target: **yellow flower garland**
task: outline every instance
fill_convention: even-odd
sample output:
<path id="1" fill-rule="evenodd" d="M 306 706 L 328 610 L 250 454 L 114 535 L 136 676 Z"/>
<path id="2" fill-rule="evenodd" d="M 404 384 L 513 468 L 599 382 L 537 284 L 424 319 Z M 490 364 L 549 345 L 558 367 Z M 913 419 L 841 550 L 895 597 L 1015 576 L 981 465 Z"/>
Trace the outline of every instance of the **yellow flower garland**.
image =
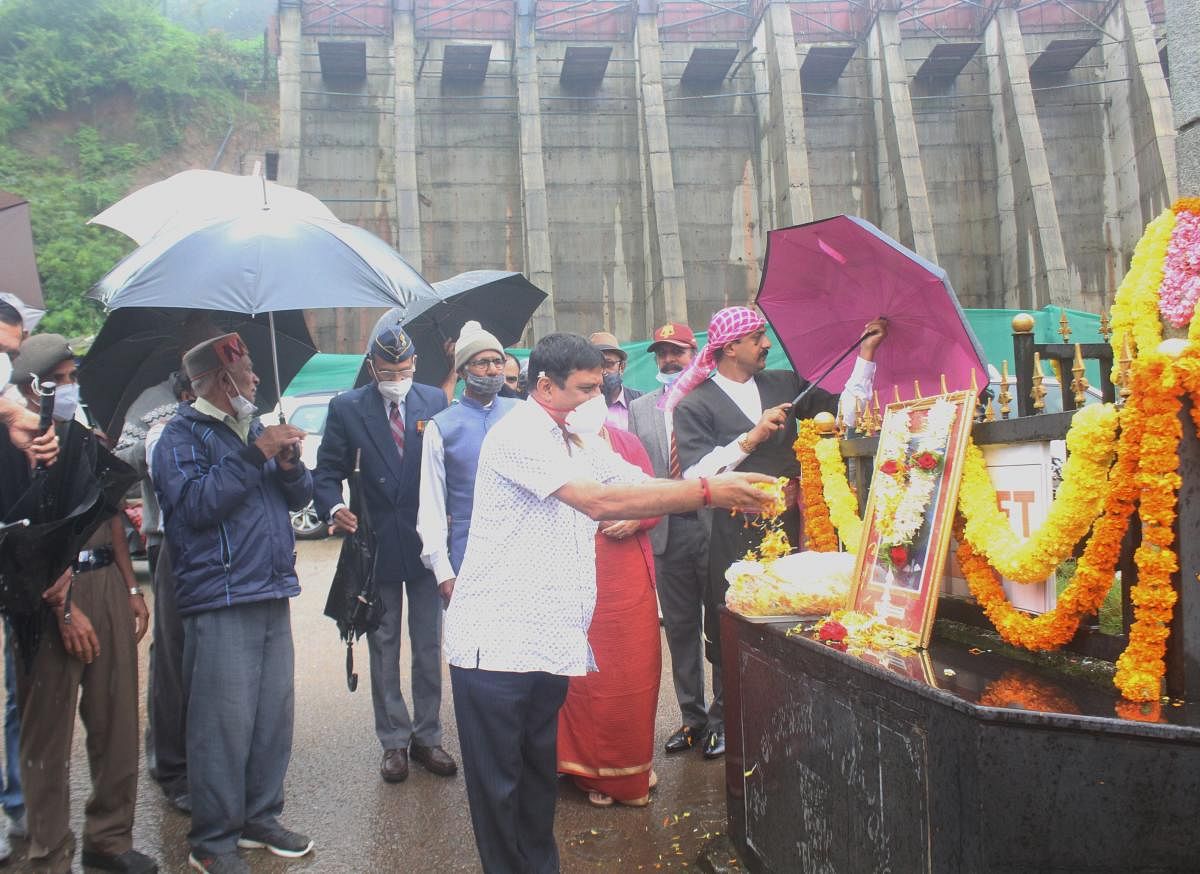
<path id="1" fill-rule="evenodd" d="M 1089 530 L 1104 506 L 1108 485 L 1108 473 L 1117 444 L 1117 412 L 1114 405 L 1105 404 L 1085 407 L 1075 414 L 1067 438 L 1068 455 L 1061 484 L 1044 523 L 1024 543 L 1013 530 L 1007 517 L 999 508 L 995 489 L 988 473 L 982 451 L 972 442 L 968 445 L 959 497 L 959 509 L 966 521 L 964 534 L 974 550 L 987 557 L 991 565 L 1005 577 L 1020 583 L 1042 582 L 1067 558 Z"/>
<path id="2" fill-rule="evenodd" d="M 838 550 L 837 534 L 830 519 L 830 513 L 818 484 L 822 482 L 820 468 L 815 453 L 815 447 L 822 442 L 837 444 L 837 440 L 823 440 L 820 430 L 815 420 L 807 419 L 798 422 L 797 435 L 793 447 L 801 468 L 801 477 L 803 521 L 803 535 L 808 549 L 820 552 L 832 552 Z"/>
<path id="3" fill-rule="evenodd" d="M 845 464 L 840 451 L 838 439 L 820 440 L 815 447 L 815 454 L 819 464 L 823 495 L 831 520 L 844 544 L 856 550 L 861 542 L 863 523 L 857 512 L 858 502 L 847 481 Z"/>
<path id="4" fill-rule="evenodd" d="M 1162 340 L 1162 330 L 1158 308 L 1158 298 L 1168 246 L 1176 221 L 1175 213 L 1170 208 L 1151 221 L 1135 248 L 1130 268 L 1119 287 L 1111 308 L 1112 346 L 1114 353 L 1112 376 L 1115 382 L 1119 374 L 1119 360 L 1123 357 L 1125 338 L 1129 338 L 1132 355 L 1152 353 Z"/>

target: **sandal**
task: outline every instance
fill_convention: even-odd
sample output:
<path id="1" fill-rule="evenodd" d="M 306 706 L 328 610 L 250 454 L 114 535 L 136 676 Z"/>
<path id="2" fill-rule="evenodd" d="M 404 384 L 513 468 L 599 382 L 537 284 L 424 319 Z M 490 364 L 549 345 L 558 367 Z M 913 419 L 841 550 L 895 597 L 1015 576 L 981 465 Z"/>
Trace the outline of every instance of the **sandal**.
<path id="1" fill-rule="evenodd" d="M 608 807 L 612 806 L 614 802 L 612 797 L 597 791 L 589 791 L 587 796 L 589 803 L 596 807 Z"/>

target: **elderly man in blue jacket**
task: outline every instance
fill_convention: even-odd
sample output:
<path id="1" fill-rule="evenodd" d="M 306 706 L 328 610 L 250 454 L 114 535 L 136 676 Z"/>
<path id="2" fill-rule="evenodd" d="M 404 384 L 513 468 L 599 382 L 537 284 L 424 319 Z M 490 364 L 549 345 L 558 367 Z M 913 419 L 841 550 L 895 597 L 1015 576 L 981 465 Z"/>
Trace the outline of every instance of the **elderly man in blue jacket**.
<path id="1" fill-rule="evenodd" d="M 264 848 L 287 859 L 303 856 L 313 848 L 309 838 L 284 828 L 279 820 L 293 736 L 294 654 L 288 601 L 300 592 L 294 564 L 294 542 L 288 510 L 303 508 L 312 498 L 312 480 L 297 454 L 304 431 L 289 425 L 262 426 L 253 403 L 258 383 L 246 348 L 238 334 L 227 334 L 201 343 L 185 353 L 183 364 L 197 397 L 192 405 L 183 404 L 163 432 L 153 456 L 153 472 L 177 581 L 177 606 L 185 627 L 184 672 L 188 692 L 187 751 L 192 812 L 189 865 L 195 870 L 225 874 L 249 871 L 236 848 Z"/>

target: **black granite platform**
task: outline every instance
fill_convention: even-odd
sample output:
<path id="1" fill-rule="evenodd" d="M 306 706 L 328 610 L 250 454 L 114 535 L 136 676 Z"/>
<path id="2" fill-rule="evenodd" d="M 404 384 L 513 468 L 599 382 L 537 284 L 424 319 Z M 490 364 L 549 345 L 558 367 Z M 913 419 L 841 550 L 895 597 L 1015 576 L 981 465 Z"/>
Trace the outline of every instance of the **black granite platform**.
<path id="1" fill-rule="evenodd" d="M 901 659 L 887 654 L 855 656 L 786 632 L 792 623 L 758 623 L 725 611 L 722 626 L 727 732 L 726 776 L 730 834 L 746 865 L 756 871 L 837 874 L 944 872 L 1200 872 L 1200 728 L 1195 707 L 1165 707 L 1136 712 L 1144 721 L 1128 718 L 1116 690 L 935 637 L 928 653 Z"/>

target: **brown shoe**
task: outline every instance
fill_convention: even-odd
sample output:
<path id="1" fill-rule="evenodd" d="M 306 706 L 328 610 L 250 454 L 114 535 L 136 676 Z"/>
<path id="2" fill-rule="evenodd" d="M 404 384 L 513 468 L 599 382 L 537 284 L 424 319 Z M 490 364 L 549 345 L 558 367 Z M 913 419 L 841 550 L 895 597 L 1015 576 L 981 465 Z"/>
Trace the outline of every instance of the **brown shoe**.
<path id="1" fill-rule="evenodd" d="M 432 773 L 439 776 L 448 777 L 456 774 L 457 766 L 452 757 L 441 746 L 426 747 L 413 741 L 409 752 L 413 760 L 421 764 Z"/>
<path id="2" fill-rule="evenodd" d="M 390 783 L 397 783 L 405 781 L 409 774 L 408 751 L 403 749 L 385 749 L 380 769 L 381 776 L 384 781 Z"/>

